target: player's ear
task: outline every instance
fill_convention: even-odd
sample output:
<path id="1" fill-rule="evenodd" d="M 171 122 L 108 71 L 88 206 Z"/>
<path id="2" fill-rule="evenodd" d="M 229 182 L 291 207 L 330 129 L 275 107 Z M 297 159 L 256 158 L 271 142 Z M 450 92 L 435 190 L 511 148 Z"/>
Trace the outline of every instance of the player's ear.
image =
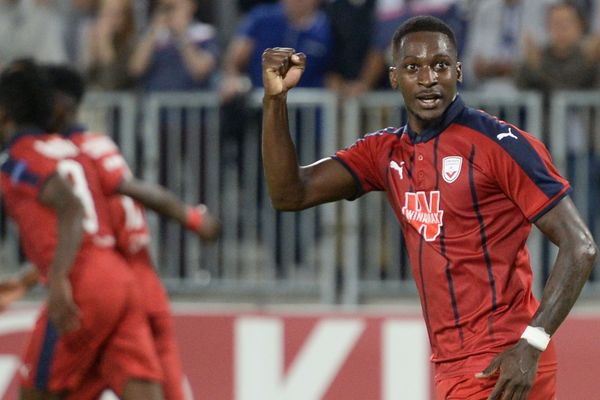
<path id="1" fill-rule="evenodd" d="M 457 61 L 456 65 L 457 75 L 457 80 L 458 82 L 462 82 L 463 78 L 462 69 L 462 63 Z"/>
<path id="2" fill-rule="evenodd" d="M 397 69 L 395 66 L 390 66 L 388 71 L 390 84 L 393 89 L 398 89 L 398 84 Z"/>

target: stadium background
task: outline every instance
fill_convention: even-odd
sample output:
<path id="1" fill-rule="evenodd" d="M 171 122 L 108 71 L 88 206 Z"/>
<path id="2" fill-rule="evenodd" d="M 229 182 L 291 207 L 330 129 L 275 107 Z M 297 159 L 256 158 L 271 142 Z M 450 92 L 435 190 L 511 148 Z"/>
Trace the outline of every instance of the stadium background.
<path id="1" fill-rule="evenodd" d="M 222 237 L 216 244 L 202 245 L 180 227 L 152 216 L 153 252 L 161 274 L 172 296 L 178 336 L 191 392 L 196 399 L 417 399 L 428 399 L 431 384 L 426 338 L 422 327 L 416 292 L 398 228 L 383 195 L 371 194 L 358 201 L 325 206 L 298 214 L 273 212 L 266 195 L 260 162 L 260 90 L 246 94 L 243 105 L 244 128 L 234 140 L 220 135 L 224 121 L 217 88 L 198 91 L 149 93 L 92 90 L 86 97 L 80 118 L 93 130 L 110 133 L 120 146 L 138 176 L 164 184 L 190 203 L 204 202 L 220 216 L 224 224 Z M 556 91 L 546 98 L 539 92 L 485 93 L 467 89 L 460 90 L 467 102 L 520 126 L 547 141 L 556 164 L 574 185 L 574 199 L 597 239 L 598 170 L 596 156 L 600 135 L 600 95 L 598 91 Z M 326 89 L 298 89 L 290 95 L 290 125 L 304 164 L 351 143 L 361 135 L 381 127 L 401 125 L 405 114 L 399 94 L 376 90 L 351 99 Z M 595 399 L 600 391 L 600 345 L 600 279 L 597 266 L 578 305 L 556 336 L 560 364 L 559 399 Z M 44 289 L 38 288 L 28 298 L 0 316 L 0 391 L 5 399 L 14 399 L 18 354 Z M 241 8 L 234 0 L 200 2 L 199 17 L 218 24 L 219 39 L 224 45 L 235 30 Z M 534 231 L 529 242 L 536 281 L 536 292 L 539 296 L 556 249 Z M 9 275 L 23 266 L 16 230 L 2 213 L 2 274 Z M 568 144 L 575 122 L 581 134 L 578 147 Z"/>

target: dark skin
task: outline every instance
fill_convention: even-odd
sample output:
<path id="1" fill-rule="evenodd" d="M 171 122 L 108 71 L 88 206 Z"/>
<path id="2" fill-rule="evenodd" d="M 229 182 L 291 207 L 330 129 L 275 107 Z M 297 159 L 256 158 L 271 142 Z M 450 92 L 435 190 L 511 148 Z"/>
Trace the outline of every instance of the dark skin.
<path id="1" fill-rule="evenodd" d="M 263 137 L 262 144 L 264 168 L 272 204 L 278 210 L 300 210 L 327 202 L 348 198 L 355 194 L 355 183 L 350 173 L 337 162 L 328 158 L 306 166 L 298 165 L 296 153 L 289 131 L 286 100 L 287 92 L 297 85 L 306 64 L 306 56 L 288 48 L 273 48 L 263 52 L 263 82 L 264 86 L 263 111 Z M 408 110 L 408 125 L 418 134 L 428 127 L 436 124 L 457 93 L 457 84 L 462 78 L 461 66 L 456 57 L 456 49 L 446 35 L 436 32 L 416 32 L 405 35 L 394 52 L 395 65 L 390 70 L 390 80 L 393 87 L 401 92 Z M 566 197 L 536 222 L 536 226 L 560 249 L 538 309 L 528 325 L 544 328 L 547 333 L 554 334 L 573 306 L 590 274 L 597 254 L 596 244 L 570 198 Z M 497 355 L 485 370 L 476 376 L 482 379 L 492 378 L 498 381 L 487 399 L 491 400 L 525 400 L 534 382 L 541 352 L 528 344 L 525 340 L 520 340 L 512 347 Z"/>

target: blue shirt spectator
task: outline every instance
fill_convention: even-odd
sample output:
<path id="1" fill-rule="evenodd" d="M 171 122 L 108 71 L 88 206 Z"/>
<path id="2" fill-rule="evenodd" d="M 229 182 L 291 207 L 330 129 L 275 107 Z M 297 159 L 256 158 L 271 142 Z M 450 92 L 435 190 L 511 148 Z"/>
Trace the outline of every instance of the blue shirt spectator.
<path id="1" fill-rule="evenodd" d="M 309 61 L 305 72 L 300 82 L 299 87 L 326 87 L 326 79 L 331 67 L 331 58 L 334 42 L 331 24 L 326 14 L 319 8 L 320 0 L 282 0 L 275 4 L 258 5 L 251 10 L 243 20 L 236 35 L 230 44 L 224 65 L 225 73 L 222 88 L 223 97 L 226 102 L 243 92 L 253 87 L 262 87 L 261 55 L 266 48 L 281 47 L 290 47 L 306 54 Z M 246 72 L 249 80 L 242 78 Z"/>
<path id="2" fill-rule="evenodd" d="M 218 50 L 214 28 L 210 25 L 198 22 L 192 19 L 197 5 L 191 0 L 162 0 L 153 16 L 151 26 L 134 52 L 129 64 L 130 75 L 138 79 L 143 89 L 150 91 L 179 91 L 203 89 L 208 89 L 211 83 L 212 74 L 215 70 Z"/>
<path id="3" fill-rule="evenodd" d="M 245 37 L 253 41 L 255 48 L 248 66 L 249 75 L 253 86 L 262 86 L 262 77 L 261 56 L 264 49 L 272 47 L 291 47 L 306 54 L 310 61 L 299 85 L 303 87 L 324 87 L 324 75 L 328 71 L 330 64 L 330 56 L 333 46 L 331 26 L 329 21 L 325 14 L 320 11 L 316 13 L 311 23 L 305 26 L 297 26 L 293 25 L 286 14 L 283 3 L 259 5 L 249 13 L 238 30 L 238 36 Z"/>

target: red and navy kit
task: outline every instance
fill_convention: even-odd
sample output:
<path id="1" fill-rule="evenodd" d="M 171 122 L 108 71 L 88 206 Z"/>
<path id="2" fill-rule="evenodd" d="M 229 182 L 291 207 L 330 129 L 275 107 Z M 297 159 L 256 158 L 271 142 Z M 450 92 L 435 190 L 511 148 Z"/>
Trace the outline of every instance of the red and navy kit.
<path id="1" fill-rule="evenodd" d="M 182 400 L 184 397 L 182 388 L 183 376 L 181 361 L 176 343 L 168 295 L 154 268 L 149 249 L 150 233 L 143 205 L 129 197 L 116 194 L 109 197 L 109 209 L 116 240 L 116 247 L 125 258 L 133 272 L 144 299 L 144 308 L 151 327 L 155 346 L 164 375 L 163 390 L 166 400 Z M 67 137 L 80 148 L 87 157 L 92 160 L 104 186 L 117 188 L 120 183 L 131 176 L 130 169 L 115 143 L 106 134 L 87 132 L 82 127 L 74 127 Z M 99 385 L 90 383 L 90 388 Z"/>
<path id="2" fill-rule="evenodd" d="M 516 342 L 540 304 L 532 295 L 532 274 L 526 242 L 532 224 L 571 191 L 568 182 L 561 177 L 551 162 L 548 151 L 540 141 L 515 127 L 478 110 L 466 107 L 458 95 L 438 125 L 417 135 L 408 126 L 398 129 L 388 128 L 366 136 L 347 149 L 337 152 L 334 158 L 342 163 L 356 179 L 357 187 L 356 197 L 370 191 L 385 191 L 402 227 L 432 349 L 432 359 L 439 377 L 482 371 L 494 355 Z M 540 370 L 556 368 L 554 349 L 550 348 L 541 355 Z"/>
<path id="3" fill-rule="evenodd" d="M 17 222 L 24 252 L 39 270 L 43 280 L 46 276 L 57 245 L 57 219 L 55 211 L 41 204 L 38 197 L 47 180 L 55 174 L 61 174 L 71 182 L 74 192 L 80 199 L 85 212 L 83 223 L 84 233 L 82 243 L 69 275 L 74 300 L 80 310 L 80 329 L 58 337 L 44 307 L 35 326 L 25 354 L 21 377 L 23 386 L 53 392 L 77 392 L 89 374 L 97 374 L 119 395 L 129 379 L 134 378 L 161 381 L 162 374 L 152 341 L 150 328 L 143 310 L 143 300 L 130 269 L 123 258 L 114 248 L 115 243 L 105 191 L 112 189 L 101 184 L 95 168 L 73 143 L 57 135 L 48 135 L 32 130 L 15 135 L 3 155 L 1 182 L 6 211 Z"/>

